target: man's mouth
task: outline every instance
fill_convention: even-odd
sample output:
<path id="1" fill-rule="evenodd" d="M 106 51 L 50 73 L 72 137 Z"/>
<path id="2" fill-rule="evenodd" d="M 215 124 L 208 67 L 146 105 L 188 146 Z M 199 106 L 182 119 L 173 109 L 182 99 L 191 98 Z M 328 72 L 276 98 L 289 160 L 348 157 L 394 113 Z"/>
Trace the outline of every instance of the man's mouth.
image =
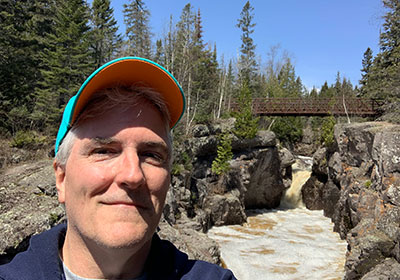
<path id="1" fill-rule="evenodd" d="M 132 201 L 124 200 L 114 200 L 110 201 L 105 201 L 100 203 L 109 206 L 113 206 L 128 207 L 145 208 L 143 205 L 136 203 Z"/>

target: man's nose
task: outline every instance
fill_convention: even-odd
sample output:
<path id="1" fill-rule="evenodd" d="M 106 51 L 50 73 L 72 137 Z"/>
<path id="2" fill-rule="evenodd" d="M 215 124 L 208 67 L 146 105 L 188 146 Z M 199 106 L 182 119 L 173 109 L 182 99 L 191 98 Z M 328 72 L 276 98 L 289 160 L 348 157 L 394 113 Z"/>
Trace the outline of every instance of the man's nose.
<path id="1" fill-rule="evenodd" d="M 136 151 L 127 151 L 122 153 L 121 158 L 117 172 L 116 176 L 116 180 L 119 186 L 123 187 L 134 188 L 140 187 L 145 181 L 145 177 L 141 166 L 140 159 Z"/>

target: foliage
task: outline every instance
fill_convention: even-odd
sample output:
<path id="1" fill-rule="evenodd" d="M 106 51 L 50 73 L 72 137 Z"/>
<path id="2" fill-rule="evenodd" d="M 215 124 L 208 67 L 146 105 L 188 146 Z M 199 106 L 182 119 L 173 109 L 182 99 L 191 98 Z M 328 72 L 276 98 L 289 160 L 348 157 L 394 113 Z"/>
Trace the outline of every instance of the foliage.
<path id="1" fill-rule="evenodd" d="M 361 92 L 363 95 L 365 90 L 368 86 L 369 80 L 369 76 L 373 62 L 373 55 L 372 50 L 368 47 L 366 51 L 364 53 L 362 61 L 362 67 L 361 72 L 362 77 L 360 81 L 361 88 Z"/>
<path id="2" fill-rule="evenodd" d="M 182 164 L 174 163 L 173 163 L 171 171 L 172 176 L 173 175 L 178 175 L 182 173 L 182 170 L 183 172 L 185 168 L 184 167 Z"/>
<path id="3" fill-rule="evenodd" d="M 89 31 L 88 20 L 89 11 L 84 0 L 58 0 L 55 8 L 53 32 L 47 35 L 45 44 L 46 48 L 42 49 L 40 54 L 43 59 L 44 66 L 39 70 L 43 78 L 35 89 L 35 106 L 32 118 L 41 130 L 51 128 L 51 132 L 54 133 L 54 124 L 59 122 L 61 111 L 71 96 L 77 92 L 81 84 L 94 67 L 90 62 L 90 58 L 88 38 Z"/>
<path id="4" fill-rule="evenodd" d="M 91 10 L 90 27 L 91 25 L 90 38 L 90 46 L 95 68 L 97 68 L 113 58 L 121 47 L 122 41 L 121 35 L 117 33 L 118 29 L 117 22 L 114 18 L 113 14 L 114 10 L 110 6 L 110 0 L 93 0 Z"/>
<path id="5" fill-rule="evenodd" d="M 283 143 L 295 143 L 301 140 L 303 133 L 303 125 L 300 117 L 296 117 L 288 116 L 286 117 L 279 117 L 275 118 L 275 120 L 271 128 L 271 130 L 275 133 L 277 138 Z"/>
<path id="6" fill-rule="evenodd" d="M 128 4 L 123 4 L 124 21 L 126 25 L 126 30 L 125 34 L 128 40 L 125 42 L 126 50 L 124 51 L 125 55 L 142 57 L 150 59 L 152 55 L 151 50 L 151 35 L 149 23 L 150 12 L 145 6 L 144 1 L 140 0 L 130 0 Z"/>
<path id="7" fill-rule="evenodd" d="M 368 180 L 364 182 L 364 186 L 369 189 L 369 187 L 370 189 L 372 185 L 372 181 L 370 180 Z"/>
<path id="8" fill-rule="evenodd" d="M 380 51 L 371 62 L 372 53 L 368 52 L 364 53 L 363 67 L 362 71 L 364 72 L 361 82 L 362 82 L 361 93 L 365 96 L 380 99 L 385 99 L 389 101 L 400 100 L 400 78 L 399 74 L 400 68 L 400 4 L 399 0 L 382 0 L 383 4 L 386 9 L 386 13 L 384 16 L 384 21 L 380 35 Z"/>
<path id="9" fill-rule="evenodd" d="M 330 116 L 323 118 L 321 129 L 321 135 L 320 142 L 324 144 L 328 147 L 332 145 L 334 142 L 334 127 L 336 123 L 336 121 L 334 117 L 333 116 Z"/>
<path id="10" fill-rule="evenodd" d="M 46 137 L 40 136 L 34 131 L 17 131 L 15 135 L 12 139 L 11 144 L 10 142 L 11 147 L 22 148 L 34 148 L 43 145 L 46 141 Z"/>
<path id="11" fill-rule="evenodd" d="M 41 75 L 38 69 L 43 63 L 39 53 L 44 47 L 43 41 L 46 34 L 52 30 L 50 17 L 51 11 L 48 1 L 40 0 L 32 1 L 24 0 L 20 1 L 12 0 L 4 0 L 0 2 L 0 32 L 1 36 L 0 45 L 0 126 L 6 130 L 14 132 L 15 126 L 10 118 L 10 111 L 20 109 L 30 114 L 34 105 L 34 89 L 41 79 Z M 26 128 L 29 126 L 30 118 L 26 118 L 25 122 L 22 126 Z"/>
<path id="12" fill-rule="evenodd" d="M 230 169 L 229 161 L 231 160 L 233 156 L 231 142 L 231 136 L 229 132 L 227 132 L 220 135 L 220 139 L 219 144 L 217 148 L 217 156 L 212 163 L 212 172 L 218 175 L 224 174 L 228 172 Z"/>
<path id="13" fill-rule="evenodd" d="M 241 54 L 239 60 L 239 78 L 242 83 L 247 83 L 249 84 L 255 81 L 254 80 L 258 67 L 255 56 L 255 49 L 256 47 L 251 36 L 254 31 L 255 23 L 253 23 L 254 14 L 253 13 L 254 9 L 248 0 L 245 5 L 244 5 L 240 14 L 240 17 L 236 26 L 241 29 L 242 33 L 241 37 L 242 43 L 240 49 Z"/>
<path id="14" fill-rule="evenodd" d="M 233 133 L 240 138 L 246 138 L 250 139 L 255 137 L 257 133 L 258 129 L 259 117 L 253 116 L 252 111 L 252 98 L 250 90 L 246 83 L 244 83 L 240 91 L 240 94 L 238 100 L 239 107 L 240 107 L 238 112 L 233 112 L 233 115 L 236 119 L 234 126 Z"/>

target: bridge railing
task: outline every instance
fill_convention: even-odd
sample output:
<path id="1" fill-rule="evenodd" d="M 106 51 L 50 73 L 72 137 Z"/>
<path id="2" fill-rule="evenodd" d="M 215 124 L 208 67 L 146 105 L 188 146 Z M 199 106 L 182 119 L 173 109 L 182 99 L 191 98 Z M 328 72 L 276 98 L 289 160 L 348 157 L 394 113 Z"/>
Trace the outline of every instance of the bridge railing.
<path id="1" fill-rule="evenodd" d="M 378 115 L 378 109 L 381 104 L 378 100 L 359 98 L 295 98 L 281 97 L 283 98 L 254 98 L 252 104 L 252 109 L 254 114 L 259 115 L 281 116 L 286 115 L 311 116 L 340 115 L 346 115 L 346 109 L 349 115 L 370 116 Z M 234 111 L 238 109 L 240 105 L 235 100 L 231 103 L 231 107 Z"/>

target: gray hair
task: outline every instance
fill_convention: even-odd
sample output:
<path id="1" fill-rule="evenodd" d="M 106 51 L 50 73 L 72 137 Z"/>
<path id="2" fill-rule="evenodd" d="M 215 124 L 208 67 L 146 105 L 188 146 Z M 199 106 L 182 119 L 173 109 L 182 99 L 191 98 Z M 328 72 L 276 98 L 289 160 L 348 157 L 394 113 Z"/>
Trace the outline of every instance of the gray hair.
<path id="1" fill-rule="evenodd" d="M 153 105 L 160 113 L 164 121 L 167 134 L 167 144 L 169 151 L 169 159 L 168 166 L 170 170 L 172 163 L 172 135 L 169 127 L 170 119 L 170 115 L 165 102 L 160 93 L 157 92 L 150 88 L 133 85 L 129 87 L 118 86 L 113 88 L 105 89 L 94 94 L 90 101 L 82 111 L 75 122 L 62 141 L 55 158 L 56 165 L 63 167 L 65 167 L 73 145 L 77 137 L 77 132 L 80 124 L 89 119 L 94 119 L 116 107 L 121 107 L 127 110 L 132 107 L 136 106 L 140 103 L 145 103 Z"/>

